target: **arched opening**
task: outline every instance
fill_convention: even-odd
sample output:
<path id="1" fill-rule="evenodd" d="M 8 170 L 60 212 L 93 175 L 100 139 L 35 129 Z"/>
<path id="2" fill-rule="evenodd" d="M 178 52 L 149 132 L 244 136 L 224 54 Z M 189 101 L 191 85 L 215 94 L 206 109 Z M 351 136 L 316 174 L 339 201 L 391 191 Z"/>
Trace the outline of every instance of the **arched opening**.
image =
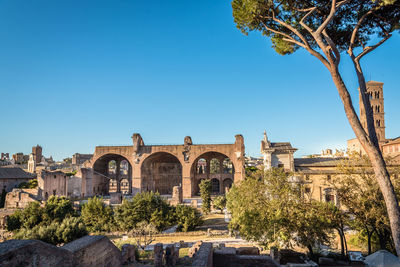
<path id="1" fill-rule="evenodd" d="M 91 195 L 108 195 L 115 192 L 120 192 L 124 194 L 131 194 L 132 190 L 132 168 L 128 160 L 124 157 L 120 155 L 116 154 L 107 154 L 97 159 L 93 166 L 92 193 Z M 123 180 L 125 179 L 123 191 L 121 185 Z"/>
<path id="2" fill-rule="evenodd" d="M 207 163 L 205 159 L 202 158 L 198 160 L 197 165 L 197 174 L 205 174 L 207 169 Z"/>
<path id="3" fill-rule="evenodd" d="M 212 188 L 212 193 L 215 194 L 219 194 L 220 192 L 220 183 L 218 179 L 214 178 L 211 180 Z"/>
<path id="4" fill-rule="evenodd" d="M 191 169 L 192 195 L 200 195 L 199 184 L 202 179 L 216 179 L 218 182 L 218 188 L 217 186 L 217 182 L 214 181 L 213 194 L 224 194 L 225 192 L 223 181 L 229 179 L 230 182 L 229 187 L 230 187 L 234 180 L 234 166 L 230 158 L 223 154 L 218 152 L 206 152 L 198 157 L 193 163 Z M 199 172 L 199 166 L 206 166 L 203 170 L 205 172 Z"/>
<path id="5" fill-rule="evenodd" d="M 180 162 L 174 155 L 164 152 L 159 152 L 152 155 L 145 159 L 141 167 L 141 187 L 142 191 L 149 191 L 158 192 L 163 195 L 172 195 L 172 190 L 174 186 L 178 186 L 182 184 L 182 166 Z"/>
<path id="6" fill-rule="evenodd" d="M 220 162 L 217 158 L 213 158 L 212 160 L 211 158 L 210 165 L 210 173 L 213 174 L 217 174 L 221 172 L 220 163 Z"/>
<path id="7" fill-rule="evenodd" d="M 229 158 L 225 158 L 223 162 L 223 173 L 225 174 L 230 173 L 230 174 L 232 173 L 233 165 L 230 159 Z"/>

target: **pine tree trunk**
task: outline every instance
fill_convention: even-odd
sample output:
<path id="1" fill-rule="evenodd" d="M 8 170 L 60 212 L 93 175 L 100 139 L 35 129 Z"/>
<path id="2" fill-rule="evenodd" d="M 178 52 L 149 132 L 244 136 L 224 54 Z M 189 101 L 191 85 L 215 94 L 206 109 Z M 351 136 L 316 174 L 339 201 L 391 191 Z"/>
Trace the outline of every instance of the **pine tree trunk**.
<path id="1" fill-rule="evenodd" d="M 330 71 L 333 80 L 336 86 L 344 106 L 344 109 L 349 122 L 357 138 L 370 159 L 375 176 L 383 195 L 385 201 L 391 228 L 393 238 L 397 254 L 400 255 L 400 212 L 396 195 L 387 170 L 386 165 L 378 145 L 371 141 L 368 135 L 363 128 L 355 111 L 348 91 L 341 77 L 337 67 L 333 67 Z"/>

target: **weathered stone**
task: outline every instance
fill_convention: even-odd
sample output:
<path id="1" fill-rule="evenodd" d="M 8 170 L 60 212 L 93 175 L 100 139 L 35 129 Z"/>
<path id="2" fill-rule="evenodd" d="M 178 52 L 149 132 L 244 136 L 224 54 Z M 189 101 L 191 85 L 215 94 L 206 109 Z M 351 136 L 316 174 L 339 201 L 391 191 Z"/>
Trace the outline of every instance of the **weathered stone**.
<path id="1" fill-rule="evenodd" d="M 213 252 L 217 254 L 228 255 L 236 255 L 236 248 L 232 247 L 223 247 L 219 249 L 217 249 Z"/>
<path id="2" fill-rule="evenodd" d="M 195 256 L 194 260 L 192 264 L 192 267 L 212 267 L 213 265 L 213 250 L 212 243 L 202 243 L 198 251 Z"/>
<path id="3" fill-rule="evenodd" d="M 260 253 L 259 249 L 256 247 L 241 247 L 236 249 L 236 253 L 239 255 L 259 255 Z"/>
<path id="4" fill-rule="evenodd" d="M 135 262 L 135 250 L 136 250 L 135 246 L 134 246 L 130 244 L 124 244 L 122 247 L 121 252 L 122 250 L 122 260 L 124 264 L 132 263 Z"/>
<path id="5" fill-rule="evenodd" d="M 105 236 L 86 236 L 71 242 L 61 247 L 65 250 L 70 251 L 74 255 L 75 261 L 75 266 L 83 266 L 87 267 L 94 266 L 114 266 L 114 267 L 122 265 L 122 258 L 121 251 Z"/>
<path id="6" fill-rule="evenodd" d="M 320 257 L 318 261 L 319 264 L 324 265 L 329 265 L 334 263 L 335 262 L 334 259 L 325 257 Z"/>
<path id="7" fill-rule="evenodd" d="M 179 257 L 179 249 L 176 248 L 175 245 L 169 245 L 166 247 L 165 254 L 165 262 L 167 266 L 175 266 Z"/>
<path id="8" fill-rule="evenodd" d="M 197 242 L 189 249 L 188 254 L 189 257 L 194 257 L 197 252 L 203 243 L 202 241 L 199 241 Z"/>
<path id="9" fill-rule="evenodd" d="M 174 186 L 172 190 L 172 197 L 171 202 L 170 200 L 171 205 L 177 205 L 182 203 L 183 202 L 182 187 L 180 186 Z"/>
<path id="10" fill-rule="evenodd" d="M 26 266 L 32 267 L 56 266 L 74 266 L 74 257 L 72 253 L 68 251 L 38 240 L 10 240 L 0 243 L 0 265 L 3 267 Z"/>
<path id="11" fill-rule="evenodd" d="M 15 188 L 10 192 L 6 194 L 5 205 L 5 209 L 23 208 L 27 207 L 30 202 L 38 201 L 39 200 L 37 196 L 38 194 L 38 190 L 36 189 L 19 189 Z"/>
<path id="12" fill-rule="evenodd" d="M 162 267 L 163 265 L 163 245 L 162 243 L 158 243 L 154 245 L 154 267 Z"/>
<path id="13" fill-rule="evenodd" d="M 270 251 L 270 255 L 272 259 L 279 263 L 280 261 L 281 255 L 277 247 L 271 247 Z"/>
<path id="14" fill-rule="evenodd" d="M 114 192 L 115 193 L 110 193 L 110 204 L 121 204 L 123 199 L 122 193 Z"/>

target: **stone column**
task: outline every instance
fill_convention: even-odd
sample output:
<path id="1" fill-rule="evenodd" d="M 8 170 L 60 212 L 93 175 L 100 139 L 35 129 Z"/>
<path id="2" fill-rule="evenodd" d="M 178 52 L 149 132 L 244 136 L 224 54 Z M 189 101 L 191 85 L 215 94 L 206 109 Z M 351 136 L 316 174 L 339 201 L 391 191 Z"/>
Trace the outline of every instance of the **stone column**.
<path id="1" fill-rule="evenodd" d="M 162 243 L 158 243 L 154 245 L 154 267 L 162 267 L 163 265 L 163 245 Z"/>
<path id="2" fill-rule="evenodd" d="M 128 193 L 130 196 L 132 193 L 132 167 L 130 163 L 127 164 L 129 165 L 128 172 L 128 182 L 129 186 Z"/>

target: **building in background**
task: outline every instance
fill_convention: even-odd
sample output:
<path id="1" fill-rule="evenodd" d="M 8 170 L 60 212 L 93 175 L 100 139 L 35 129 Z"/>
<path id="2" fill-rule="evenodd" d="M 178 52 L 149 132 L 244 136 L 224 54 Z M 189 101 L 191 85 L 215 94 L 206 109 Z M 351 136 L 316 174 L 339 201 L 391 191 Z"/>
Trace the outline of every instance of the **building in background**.
<path id="1" fill-rule="evenodd" d="M 294 152 L 298 150 L 292 147 L 290 142 L 269 142 L 267 135 L 265 130 L 264 132 L 264 136 L 261 142 L 261 153 L 263 156 L 264 168 L 269 169 L 272 167 L 280 167 L 292 172 L 295 170 L 294 165 Z"/>
<path id="2" fill-rule="evenodd" d="M 33 159 L 37 165 L 38 163 L 42 162 L 42 156 L 43 158 L 42 151 L 42 147 L 38 145 L 33 147 L 32 148 Z"/>
<path id="3" fill-rule="evenodd" d="M 85 154 L 75 153 L 72 157 L 72 165 L 81 165 L 85 163 L 83 162 L 89 161 L 93 156 L 93 154 Z"/>
<path id="4" fill-rule="evenodd" d="M 4 188 L 6 192 L 10 192 L 13 188 L 17 188 L 19 184 L 23 182 L 27 182 L 30 180 L 35 178 L 36 176 L 30 173 L 26 172 L 22 169 L 18 167 L 0 167 L 0 191 Z"/>

